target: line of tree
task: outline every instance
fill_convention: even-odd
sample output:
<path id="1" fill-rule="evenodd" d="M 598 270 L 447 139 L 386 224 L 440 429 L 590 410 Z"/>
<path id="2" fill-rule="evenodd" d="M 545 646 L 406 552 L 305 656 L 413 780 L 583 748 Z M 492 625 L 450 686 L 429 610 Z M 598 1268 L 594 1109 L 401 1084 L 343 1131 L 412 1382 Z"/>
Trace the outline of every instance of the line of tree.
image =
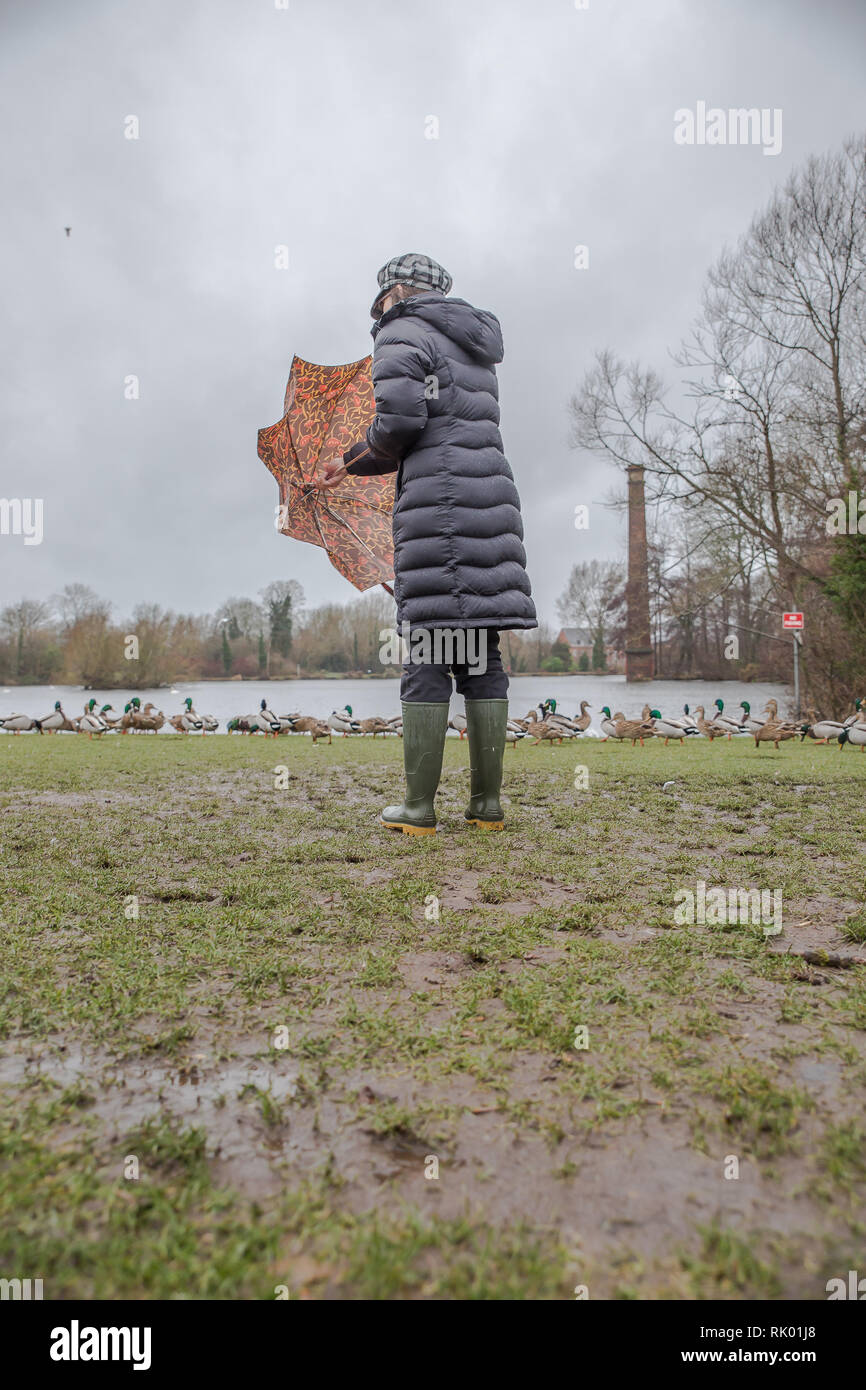
<path id="1" fill-rule="evenodd" d="M 153 604 L 139 604 L 127 618 L 114 618 L 112 604 L 83 584 L 71 583 L 49 602 L 25 598 L 0 610 L 0 684 L 11 685 L 69 683 L 91 688 L 152 688 L 184 680 L 230 678 L 285 678 L 305 676 L 397 674 L 397 667 L 384 667 L 380 661 L 381 633 L 394 628 L 395 610 L 392 598 L 381 590 L 373 590 L 348 603 L 307 608 L 302 587 L 294 580 L 271 582 L 257 598 L 230 597 L 211 615 L 176 614 Z M 503 660 L 512 673 L 542 671 L 549 660 L 554 633 L 543 624 L 533 633 L 502 633 Z"/>
<path id="2" fill-rule="evenodd" d="M 774 659 L 752 628 L 780 634 L 780 612 L 800 609 L 806 613 L 804 664 L 808 693 L 819 708 L 838 709 L 863 692 L 866 657 L 866 526 L 832 527 L 841 500 L 855 494 L 854 515 L 866 494 L 866 136 L 860 134 L 834 153 L 810 159 L 779 189 L 733 248 L 725 251 L 708 274 L 698 321 L 673 355 L 676 385 L 650 366 L 621 360 L 611 349 L 601 351 L 571 401 L 575 446 L 602 453 L 620 465 L 643 464 L 650 498 L 665 519 L 652 538 L 650 588 L 655 600 L 654 622 L 662 669 L 705 672 L 712 661 L 734 675 L 722 654 L 725 637 L 738 634 L 744 665 L 789 662 L 783 646 Z"/>

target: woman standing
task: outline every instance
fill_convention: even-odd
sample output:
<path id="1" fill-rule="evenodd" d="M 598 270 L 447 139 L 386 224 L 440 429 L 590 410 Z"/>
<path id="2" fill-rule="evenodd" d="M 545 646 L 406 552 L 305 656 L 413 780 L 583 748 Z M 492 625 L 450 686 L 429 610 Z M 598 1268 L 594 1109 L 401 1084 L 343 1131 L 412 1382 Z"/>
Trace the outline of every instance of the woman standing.
<path id="1" fill-rule="evenodd" d="M 411 253 L 390 260 L 378 273 L 379 290 L 373 304 L 373 378 L 377 412 L 363 440 L 323 467 L 317 483 L 324 488 L 335 486 L 349 473 L 366 475 L 397 471 L 393 526 L 395 583 L 398 622 L 411 635 L 401 683 L 406 791 L 403 803 L 385 808 L 380 819 L 388 827 L 414 834 L 435 833 L 434 797 L 439 783 L 452 683 L 465 698 L 472 790 L 465 819 L 484 828 L 502 828 L 503 816 L 499 799 L 506 728 L 508 682 L 499 653 L 499 631 L 537 627 L 525 557 L 519 497 L 500 437 L 496 366 L 503 358 L 502 334 L 495 315 L 448 296 L 452 276 L 429 257 Z"/>

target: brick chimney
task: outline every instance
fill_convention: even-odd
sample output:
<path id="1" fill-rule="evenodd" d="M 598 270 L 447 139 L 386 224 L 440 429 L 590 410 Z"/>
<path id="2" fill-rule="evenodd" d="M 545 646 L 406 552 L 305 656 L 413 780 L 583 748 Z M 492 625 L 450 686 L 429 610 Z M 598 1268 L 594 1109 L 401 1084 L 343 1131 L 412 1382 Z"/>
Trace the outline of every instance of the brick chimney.
<path id="1" fill-rule="evenodd" d="M 644 468 L 640 465 L 630 465 L 627 470 L 628 482 L 628 576 L 626 594 L 627 608 L 626 673 L 628 682 L 652 680 L 654 673 L 654 655 L 651 639 L 649 607 L 648 556 L 646 530 Z"/>

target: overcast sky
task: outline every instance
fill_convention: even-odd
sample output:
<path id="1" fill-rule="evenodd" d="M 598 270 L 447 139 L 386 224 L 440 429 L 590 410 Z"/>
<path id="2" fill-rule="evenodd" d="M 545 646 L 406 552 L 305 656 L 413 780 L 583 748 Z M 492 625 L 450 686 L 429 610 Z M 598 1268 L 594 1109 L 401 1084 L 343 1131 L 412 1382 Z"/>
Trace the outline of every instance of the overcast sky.
<path id="1" fill-rule="evenodd" d="M 4 0 L 0 43 L 2 356 L 0 497 L 44 498 L 43 544 L 0 534 L 0 606 L 26 596 L 48 598 L 66 583 L 81 580 L 115 601 L 119 617 L 143 599 L 189 613 L 214 609 L 229 593 L 255 595 L 271 578 L 299 579 L 311 604 L 356 594 L 317 549 L 274 534 L 276 486 L 256 455 L 256 430 L 279 419 L 292 354 L 327 363 L 355 360 L 371 350 L 369 309 L 380 264 L 405 250 L 429 253 L 452 272 L 455 293 L 499 314 L 507 352 L 500 373 L 503 438 L 522 495 L 530 576 L 542 616 L 550 620 L 574 561 L 622 553 L 623 518 L 599 508 L 614 482 L 612 469 L 569 448 L 568 398 L 601 346 L 665 367 L 667 351 L 690 326 L 707 267 L 797 164 L 865 126 L 866 4 L 842 0 L 588 0 L 437 0 L 265 0 Z M 675 145 L 674 111 L 708 106 L 782 108 L 782 153 L 767 156 L 760 146 Z M 573 529 L 577 503 L 592 504 L 590 530 Z M 577 244 L 589 246 L 589 270 L 573 267 Z M 275 269 L 274 247 L 289 246 L 289 269 Z M 140 379 L 140 400 L 124 399 L 124 380 Z M 138 141 L 123 136 L 130 114 L 141 122 Z"/>

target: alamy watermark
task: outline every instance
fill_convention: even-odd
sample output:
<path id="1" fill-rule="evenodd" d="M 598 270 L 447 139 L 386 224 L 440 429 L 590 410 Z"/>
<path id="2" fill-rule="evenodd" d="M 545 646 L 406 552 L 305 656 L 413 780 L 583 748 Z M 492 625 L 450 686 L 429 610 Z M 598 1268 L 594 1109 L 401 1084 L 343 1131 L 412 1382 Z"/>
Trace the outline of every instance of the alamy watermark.
<path id="1" fill-rule="evenodd" d="M 674 142 L 680 145 L 762 145 L 764 156 L 776 156 L 782 152 L 782 108 L 724 108 L 708 107 L 706 101 L 698 100 L 694 109 L 680 108 L 674 112 Z"/>
<path id="2" fill-rule="evenodd" d="M 40 545 L 43 539 L 43 498 L 0 498 L 0 535 L 24 536 L 24 545 Z"/>
<path id="3" fill-rule="evenodd" d="M 866 1278 L 860 1278 L 858 1272 L 854 1270 L 848 1270 L 847 1281 L 841 1277 L 832 1278 L 827 1281 L 825 1288 L 829 1301 L 844 1300 L 866 1301 Z"/>
<path id="4" fill-rule="evenodd" d="M 695 889 L 680 889 L 674 895 L 675 906 L 673 917 L 676 925 L 761 925 L 765 936 L 776 936 L 782 932 L 782 894 L 780 890 L 767 890 L 715 887 L 707 888 L 705 881 L 697 881 Z"/>
<path id="5" fill-rule="evenodd" d="M 152 1332 L 151 1327 L 127 1326 L 81 1326 L 77 1319 L 73 1319 L 68 1327 L 60 1325 L 52 1329 L 49 1356 L 54 1361 L 114 1361 L 131 1362 L 134 1371 L 150 1369 Z"/>
<path id="6" fill-rule="evenodd" d="M 825 525 L 827 535 L 866 534 L 866 497 L 861 499 L 855 490 L 848 491 L 847 499 L 837 498 L 828 499 L 825 505 L 828 515 Z"/>
<path id="7" fill-rule="evenodd" d="M 43 1279 L 0 1278 L 0 1300 L 26 1301 L 43 1299 Z"/>
<path id="8" fill-rule="evenodd" d="M 487 670 L 487 628 L 413 628 L 404 620 L 399 630 L 394 628 L 379 630 L 379 659 L 383 666 L 399 666 L 405 663 L 429 665 L 464 666 L 474 675 L 483 675 Z"/>

